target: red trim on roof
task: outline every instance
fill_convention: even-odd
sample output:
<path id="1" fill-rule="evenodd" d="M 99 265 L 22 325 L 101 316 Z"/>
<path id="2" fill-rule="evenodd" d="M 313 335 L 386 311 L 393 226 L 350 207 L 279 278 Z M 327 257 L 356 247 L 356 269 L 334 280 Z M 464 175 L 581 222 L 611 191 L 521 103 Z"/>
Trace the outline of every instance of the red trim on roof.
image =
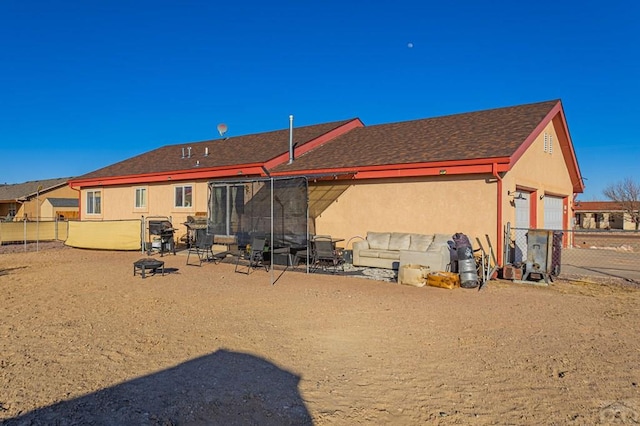
<path id="1" fill-rule="evenodd" d="M 512 164 L 515 164 L 529 148 L 533 143 L 538 136 L 544 129 L 552 120 L 559 111 L 561 111 L 561 106 L 559 100 L 545 117 L 536 127 L 532 132 L 518 148 L 511 157 L 512 161 Z"/>
<path id="2" fill-rule="evenodd" d="M 569 132 L 564 113 L 562 108 L 560 108 L 559 114 L 554 117 L 554 126 L 556 124 L 564 130 L 561 134 L 560 142 L 560 146 L 564 156 L 568 171 L 572 179 L 574 193 L 580 193 L 584 192 L 584 183 L 580 171 L 572 141 Z"/>
<path id="3" fill-rule="evenodd" d="M 498 172 L 505 172 L 509 170 L 509 157 L 501 157 L 503 158 L 485 159 L 479 159 L 459 161 L 449 161 L 425 163 L 398 164 L 370 166 L 363 166 L 347 168 L 340 168 L 290 171 L 274 173 L 271 175 L 278 176 L 304 175 L 311 174 L 355 174 L 356 179 L 382 178 L 395 177 L 410 177 L 444 175 L 477 174 L 492 173 L 495 166 Z"/>
<path id="4" fill-rule="evenodd" d="M 128 184 L 135 184 L 174 181 L 181 181 L 207 179 L 222 177 L 251 176 L 266 176 L 261 163 L 255 163 L 238 166 L 219 168 L 201 168 L 189 170 L 184 170 L 155 174 L 147 174 L 102 178 L 95 178 L 91 179 L 70 181 L 69 185 L 73 188 L 79 187 L 110 186 Z"/>
<path id="5" fill-rule="evenodd" d="M 347 123 L 332 130 L 300 146 L 296 147 L 294 145 L 294 159 L 317 147 L 322 145 L 358 127 L 364 127 L 364 125 L 360 119 L 353 119 Z M 271 169 L 281 164 L 283 164 L 289 160 L 289 153 L 288 151 L 264 163 L 267 169 Z M 294 139 L 295 137 L 295 127 L 294 129 Z"/>
<path id="6" fill-rule="evenodd" d="M 580 193 L 584 191 L 584 187 L 572 142 L 568 130 L 568 128 L 562 106 L 561 101 L 558 101 L 541 122 L 536 127 L 533 131 L 518 148 L 511 157 L 511 165 L 515 164 L 522 156 L 548 124 L 552 121 L 556 128 L 561 150 L 563 154 L 569 174 L 572 180 L 574 193 Z"/>

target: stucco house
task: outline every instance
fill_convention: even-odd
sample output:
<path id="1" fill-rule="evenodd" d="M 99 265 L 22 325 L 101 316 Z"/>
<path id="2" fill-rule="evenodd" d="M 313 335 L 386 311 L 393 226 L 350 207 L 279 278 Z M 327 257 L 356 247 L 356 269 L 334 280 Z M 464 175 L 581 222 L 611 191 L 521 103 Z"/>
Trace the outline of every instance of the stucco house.
<path id="1" fill-rule="evenodd" d="M 559 229 L 569 227 L 574 197 L 584 189 L 561 100 L 543 102 L 394 123 L 367 126 L 358 118 L 309 126 L 281 130 L 242 136 L 164 146 L 70 180 L 71 187 L 81 192 L 80 216 L 84 220 L 138 219 L 142 214 L 172 216 L 174 225 L 184 222 L 188 216 L 207 214 L 210 182 L 242 178 L 305 176 L 308 180 L 309 216 L 316 233 L 338 236 L 348 241 L 369 231 L 428 233 L 466 233 L 470 238 L 490 236 L 501 265 L 505 226 Z"/>
<path id="2" fill-rule="evenodd" d="M 636 226 L 629 213 L 621 203 L 610 201 L 577 201 L 574 203 L 575 225 L 577 229 L 594 229 L 635 230 Z"/>
<path id="3" fill-rule="evenodd" d="M 31 181 L 17 184 L 8 184 L 0 186 L 0 218 L 5 221 L 25 220 L 52 220 L 62 215 L 69 218 L 78 216 L 79 204 L 79 192 L 71 188 L 68 184 L 70 177 Z M 58 200 L 66 200 L 62 205 Z"/>

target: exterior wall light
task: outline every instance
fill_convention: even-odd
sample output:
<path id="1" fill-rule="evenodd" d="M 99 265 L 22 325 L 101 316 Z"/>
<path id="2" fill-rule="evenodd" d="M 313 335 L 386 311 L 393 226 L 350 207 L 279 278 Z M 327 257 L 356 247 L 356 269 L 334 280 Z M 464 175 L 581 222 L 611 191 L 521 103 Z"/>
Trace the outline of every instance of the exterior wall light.
<path id="1" fill-rule="evenodd" d="M 515 199 L 521 200 L 525 200 L 526 199 L 522 193 L 523 192 L 517 191 L 508 191 L 507 195 L 509 196 L 513 196 L 515 201 Z"/>

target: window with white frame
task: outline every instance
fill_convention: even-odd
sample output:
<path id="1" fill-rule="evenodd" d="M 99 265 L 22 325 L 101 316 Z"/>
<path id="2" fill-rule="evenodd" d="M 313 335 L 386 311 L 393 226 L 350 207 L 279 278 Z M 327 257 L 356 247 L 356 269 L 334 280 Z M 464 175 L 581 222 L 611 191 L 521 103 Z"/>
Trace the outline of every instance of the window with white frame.
<path id="1" fill-rule="evenodd" d="M 183 186 L 176 186 L 175 189 L 175 204 L 174 202 L 175 207 L 192 207 L 193 187 L 190 185 L 185 185 Z"/>
<path id="2" fill-rule="evenodd" d="M 9 206 L 8 215 L 14 218 L 17 212 L 17 207 L 16 203 L 10 203 Z"/>
<path id="3" fill-rule="evenodd" d="M 101 214 L 101 191 L 96 190 L 94 191 L 87 191 L 86 204 L 86 210 L 87 214 Z"/>
<path id="4" fill-rule="evenodd" d="M 142 188 L 136 188 L 135 191 L 135 208 L 139 208 L 138 209 L 147 207 L 147 188 L 140 187 Z"/>

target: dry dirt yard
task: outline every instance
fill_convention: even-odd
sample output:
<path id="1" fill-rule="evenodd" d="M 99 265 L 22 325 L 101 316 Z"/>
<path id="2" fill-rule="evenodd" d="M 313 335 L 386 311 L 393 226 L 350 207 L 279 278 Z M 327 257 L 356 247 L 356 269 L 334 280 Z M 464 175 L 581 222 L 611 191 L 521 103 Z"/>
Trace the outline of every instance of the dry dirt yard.
<path id="1" fill-rule="evenodd" d="M 599 283 L 558 281 L 547 287 L 492 280 L 484 290 L 419 288 L 358 278 L 287 272 L 272 286 L 265 270 L 246 275 L 235 273 L 231 264 L 186 265 L 186 256 L 163 256 L 168 273 L 143 278 L 133 275 L 133 262 L 144 256 L 136 252 L 92 251 L 43 245 L 38 252 L 1 252 L 0 256 L 0 423 L 8 425 L 112 425 L 311 424 L 322 425 L 383 424 L 487 424 L 548 425 L 635 424 L 640 421 L 640 288 L 616 282 Z"/>

